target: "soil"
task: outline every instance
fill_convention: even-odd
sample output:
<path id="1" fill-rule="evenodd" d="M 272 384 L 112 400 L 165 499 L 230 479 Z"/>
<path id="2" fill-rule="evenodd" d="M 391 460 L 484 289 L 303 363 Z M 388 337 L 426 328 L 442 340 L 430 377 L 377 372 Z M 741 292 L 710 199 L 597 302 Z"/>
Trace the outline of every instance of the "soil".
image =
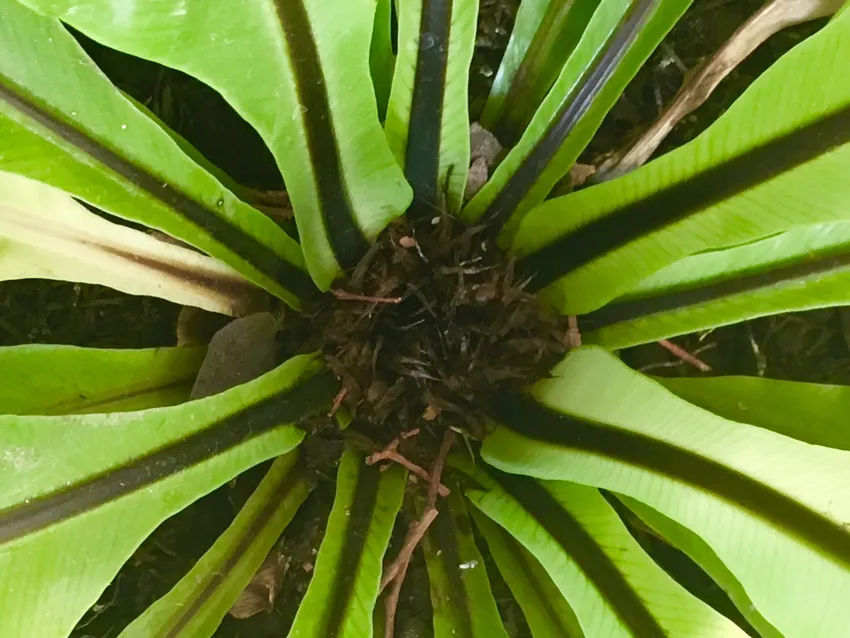
<path id="1" fill-rule="evenodd" d="M 500 382 L 521 383 L 562 353 L 564 325 L 543 313 L 512 276 L 511 264 L 495 250 L 483 250 L 477 236 L 442 218 L 391 227 L 374 259 L 361 269 L 361 276 L 340 289 L 354 296 L 379 298 L 384 301 L 332 298 L 320 314 L 325 353 L 345 381 L 347 408 L 357 415 L 365 434 L 380 447 L 424 414 L 430 416 L 433 427 L 416 447 L 403 449 L 425 464 L 441 438 L 440 429 L 457 424 L 474 433 L 480 428 L 468 403 L 497 374 Z M 128 348 L 176 345 L 175 326 L 179 308 L 165 301 L 126 295 L 97 286 L 44 281 L 0 282 L 0 344 L 49 343 Z M 280 173 L 258 135 L 212 90 L 184 74 L 101 47 L 79 35 L 85 47 L 112 80 L 192 143 L 204 156 L 244 186 L 262 190 L 282 189 Z M 674 340 L 722 374 L 747 374 L 786 379 L 850 383 L 849 315 L 842 308 L 770 317 Z M 236 508 L 262 476 L 264 464 L 167 520 L 146 540 L 74 632 L 74 637 L 111 638 L 180 579 L 232 520 Z M 629 86 L 580 160 L 589 164 L 638 135 L 673 97 L 685 73 L 712 52 L 761 4 L 760 0 L 698 0 Z M 224 638 L 284 636 L 306 588 L 334 493 L 330 474 L 319 483 L 280 541 L 279 550 L 291 559 L 274 610 L 241 621 L 227 616 L 216 635 Z M 699 135 L 760 74 L 789 48 L 821 26 L 820 22 L 784 31 L 767 42 L 725 80 L 706 104 L 679 124 L 658 152 L 665 152 Z M 470 84 L 471 109 L 480 109 L 508 40 L 518 0 L 482 0 L 478 39 Z M 731 615 L 723 593 L 683 556 L 632 529 L 654 557 L 699 596 Z M 424 565 L 417 552 L 402 594 L 398 619 L 412 628 L 409 635 L 427 635 L 430 614 Z M 689 375 L 701 373 L 653 343 L 621 353 L 628 364 L 654 374 Z M 530 636 L 521 613 L 490 563 L 494 592 L 512 636 Z M 495 349 L 479 328 L 483 314 L 516 347 Z M 440 335 L 439 317 L 452 317 L 456 329 L 447 343 Z M 390 554 L 399 547 L 407 522 L 400 517 Z M 424 261 L 439 263 L 438 276 L 425 276 Z M 390 413 L 404 417 L 390 429 L 385 424 Z M 403 388 L 394 391 L 390 379 L 401 374 Z M 461 373 L 465 366 L 479 371 L 475 374 Z M 426 634 L 412 633 L 424 625 Z"/>

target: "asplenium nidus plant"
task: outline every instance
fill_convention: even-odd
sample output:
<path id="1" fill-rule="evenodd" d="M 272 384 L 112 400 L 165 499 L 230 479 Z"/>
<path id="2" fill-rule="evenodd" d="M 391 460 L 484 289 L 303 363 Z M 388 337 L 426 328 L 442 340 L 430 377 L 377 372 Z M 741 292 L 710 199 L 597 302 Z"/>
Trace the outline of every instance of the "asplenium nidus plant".
<path id="1" fill-rule="evenodd" d="M 718 583 L 757 635 L 773 638 L 839 638 L 850 628 L 850 448 L 847 388 L 750 378 L 652 379 L 628 368 L 610 351 L 768 314 L 847 303 L 850 298 L 850 81 L 850 16 L 845 11 L 786 55 L 700 138 L 618 179 L 547 201 L 635 73 L 690 4 L 684 0 L 525 1 L 481 121 L 508 149 L 483 188 L 465 203 L 470 150 L 467 84 L 478 10 L 475 0 L 399 0 L 394 23 L 389 0 L 0 0 L 0 273 L 3 279 L 41 277 L 97 283 L 234 316 L 251 315 L 273 296 L 288 308 L 277 316 L 252 315 L 291 357 L 275 362 L 270 344 L 238 365 L 268 357 L 275 369 L 230 389 L 189 401 L 205 353 L 203 348 L 119 351 L 31 345 L 0 349 L 0 637 L 65 637 L 158 523 L 262 461 L 277 459 L 227 531 L 174 589 L 124 630 L 121 636 L 211 636 L 322 474 L 336 475 L 336 496 L 311 580 L 289 635 L 299 637 L 366 636 L 384 632 L 383 600 L 393 595 L 401 542 L 388 551 L 394 525 L 429 528 L 419 547 L 428 566 L 434 636 L 506 636 L 482 558 L 483 541 L 536 637 L 732 637 L 746 632 L 678 584 L 635 542 L 612 504 L 688 555 Z M 187 73 L 214 87 L 258 132 L 278 162 L 295 212 L 297 238 L 250 204 L 250 196 L 104 77 L 62 23 L 106 45 Z M 563 316 L 577 316 L 585 345 L 566 353 Z M 179 239 L 168 244 L 136 229 L 140 224 Z M 342 459 L 321 457 L 336 444 Z"/>

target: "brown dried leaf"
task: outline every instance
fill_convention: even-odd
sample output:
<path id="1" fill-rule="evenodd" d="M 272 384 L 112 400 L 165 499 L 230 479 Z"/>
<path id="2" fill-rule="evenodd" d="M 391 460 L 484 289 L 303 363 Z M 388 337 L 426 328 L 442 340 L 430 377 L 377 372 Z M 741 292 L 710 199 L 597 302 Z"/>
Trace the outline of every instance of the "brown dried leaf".
<path id="1" fill-rule="evenodd" d="M 471 159 L 484 158 L 488 166 L 493 166 L 499 154 L 504 149 L 494 135 L 476 122 L 470 126 L 470 139 Z"/>
<path id="2" fill-rule="evenodd" d="M 483 187 L 489 178 L 489 169 L 486 159 L 480 157 L 473 160 L 468 173 L 466 188 L 464 196 L 465 200 L 469 200 L 477 194 Z"/>
<path id="3" fill-rule="evenodd" d="M 503 148 L 494 135 L 482 127 L 477 122 L 470 125 L 470 156 L 471 164 L 468 175 L 466 189 L 464 197 L 468 201 L 484 186 L 489 178 L 490 172 Z"/>
<path id="4" fill-rule="evenodd" d="M 591 164 L 586 164 L 576 163 L 569 171 L 570 188 L 573 189 L 580 187 L 590 178 L 596 173 L 596 167 Z"/>
<path id="5" fill-rule="evenodd" d="M 273 608 L 275 600 L 279 592 L 283 576 L 288 568 L 288 561 L 276 550 L 272 550 L 258 571 L 229 611 L 230 615 L 238 619 L 245 619 L 263 611 L 268 612 Z"/>

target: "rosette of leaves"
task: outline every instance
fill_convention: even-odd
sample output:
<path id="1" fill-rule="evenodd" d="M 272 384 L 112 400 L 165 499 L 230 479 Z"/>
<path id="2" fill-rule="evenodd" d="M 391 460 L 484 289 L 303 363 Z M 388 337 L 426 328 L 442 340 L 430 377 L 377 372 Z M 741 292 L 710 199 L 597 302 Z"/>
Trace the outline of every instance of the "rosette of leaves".
<path id="1" fill-rule="evenodd" d="M 660 381 L 632 371 L 613 354 L 616 349 L 779 312 L 846 304 L 850 295 L 850 82 L 850 14 L 842 13 L 775 63 L 704 135 L 622 177 L 563 196 L 551 197 L 625 87 L 690 4 L 687 0 L 524 1 L 481 121 L 506 148 L 482 189 L 465 198 L 471 156 L 467 88 L 478 13 L 476 0 L 156 0 L 0 0 L 0 275 L 5 280 L 38 277 L 97 283 L 253 321 L 256 333 L 209 353 L 217 370 L 245 373 L 199 387 L 204 347 L 130 351 L 28 345 L 0 349 L 0 634 L 5 638 L 66 637 L 156 525 L 253 467 L 276 458 L 227 531 L 173 589 L 124 630 L 121 636 L 211 636 L 316 485 L 335 480 L 334 500 L 310 582 L 289 633 L 297 637 L 392 635 L 394 615 L 382 611 L 407 563 L 397 555 L 421 550 L 427 573 L 428 636 L 506 636 L 491 584 L 500 573 L 533 636 L 836 638 L 850 625 L 850 444 L 847 388 L 741 377 Z M 294 212 L 294 226 L 265 215 L 253 198 L 99 72 L 68 27 L 112 48 L 185 72 L 215 89 L 260 135 L 279 165 Z M 622 520 L 628 520 L 687 555 L 725 591 L 731 604 L 722 614 L 682 586 L 643 549 Z M 585 345 L 567 352 L 566 316 L 577 316 Z M 164 242 L 139 228 L 153 229 L 178 241 Z"/>

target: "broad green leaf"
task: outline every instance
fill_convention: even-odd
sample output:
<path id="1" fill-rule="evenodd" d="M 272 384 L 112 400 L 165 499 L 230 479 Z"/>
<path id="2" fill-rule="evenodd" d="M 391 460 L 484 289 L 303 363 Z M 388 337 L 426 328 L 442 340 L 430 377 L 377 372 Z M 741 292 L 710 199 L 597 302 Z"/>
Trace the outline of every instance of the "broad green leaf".
<path id="1" fill-rule="evenodd" d="M 838 222 L 798 227 L 768 238 L 740 246 L 689 256 L 666 267 L 647 278 L 623 297 L 581 318 L 580 323 L 587 342 L 615 349 L 782 312 L 850 304 L 850 223 Z"/>
<path id="2" fill-rule="evenodd" d="M 777 630 L 764 619 L 745 590 L 735 576 L 723 563 L 710 547 L 697 535 L 673 520 L 663 515 L 637 500 L 619 495 L 618 497 L 644 524 L 671 544 L 685 553 L 701 567 L 726 593 L 753 628 L 757 629 L 760 638 L 784 638 Z"/>
<path id="3" fill-rule="evenodd" d="M 320 288 L 327 289 L 343 268 L 354 266 L 383 227 L 405 210 L 412 196 L 382 134 L 370 71 L 370 52 L 377 0 L 241 0 L 225 3 L 202 0 L 183 0 L 177 3 L 141 0 L 116 4 L 113 0 L 23 0 L 26 5 L 61 19 L 99 42 L 114 48 L 186 72 L 216 89 L 263 138 L 281 169 L 294 209 L 305 258 L 312 277 Z"/>
<path id="4" fill-rule="evenodd" d="M 638 500 L 700 536 L 744 588 L 763 617 L 783 635 L 828 638 L 840 635 L 850 620 L 850 611 L 845 603 L 850 593 L 850 452 L 810 445 L 752 425 L 729 421 L 682 401 L 653 381 L 633 371 L 600 348 L 575 349 L 553 372 L 553 378 L 536 383 L 527 395 L 496 398 L 494 415 L 502 425 L 483 442 L 482 457 L 501 470 L 552 480 L 568 480 L 613 491 Z"/>
<path id="5" fill-rule="evenodd" d="M 33 278 L 55 279 L 103 285 L 131 294 L 155 296 L 183 305 L 189 305 L 228 315 L 243 314 L 263 304 L 264 297 L 261 291 L 231 268 L 218 261 L 189 249 L 167 243 L 145 233 L 110 222 L 96 215 L 59 190 L 16 174 L 0 171 L 0 281 Z"/>
<path id="6" fill-rule="evenodd" d="M 516 224 L 525 213 L 544 200 L 554 186 L 570 169 L 628 83 L 689 5 L 691 0 L 602 0 L 577 45 L 564 66 L 558 78 L 519 141 L 500 164 L 487 183 L 464 208 L 463 217 L 468 220 L 486 220 L 505 226 L 505 236 L 509 237 L 515 230 Z"/>
<path id="7" fill-rule="evenodd" d="M 621 178 L 547 202 L 523 219 L 512 244 L 521 272 L 536 275 L 530 287 L 539 290 L 562 312 L 583 315 L 626 293 L 647 276 L 691 254 L 752 242 L 801 225 L 850 219 L 850 181 L 844 179 L 850 159 L 850 84 L 841 81 L 850 55 L 850 15 L 844 13 L 794 49 L 757 80 L 718 121 L 694 141 Z"/>
<path id="8" fill-rule="evenodd" d="M 260 379 L 219 395 L 173 407 L 134 412 L 69 416 L 1 416 L 0 423 L 0 571 L 8 585 L 0 596 L 0 634 L 5 638 L 64 638 L 99 596 L 139 545 L 165 519 L 257 463 L 292 450 L 304 436 L 293 424 L 329 405 L 339 385 L 314 357 L 303 356 L 292 359 Z"/>
<path id="9" fill-rule="evenodd" d="M 52 345 L 24 345 L 0 348 L 0 368 L 3 372 L 3 381 L 0 385 L 0 414 L 29 415 L 54 415 L 134 411 L 178 404 L 188 400 L 193 383 L 205 355 L 205 348 L 163 348 L 136 350 L 93 349 Z"/>
<path id="10" fill-rule="evenodd" d="M 414 197 L 412 214 L 433 215 L 435 210 L 456 214 L 462 205 L 470 160 L 468 98 L 469 69 L 475 44 L 478 0 L 409 0 L 399 4 L 398 52 L 385 125 L 387 140 L 413 189 Z"/>
<path id="11" fill-rule="evenodd" d="M 206 638 L 213 636 L 221 621 L 253 577 L 271 549 L 310 491 L 309 483 L 301 474 L 296 464 L 298 452 L 294 451 L 277 459 L 230 526 L 179 583 L 134 621 L 120 634 L 120 638 L 160 638 L 183 636 Z"/>
<path id="12" fill-rule="evenodd" d="M 503 624 L 490 586 L 483 559 L 476 545 L 469 516 L 466 509 L 460 487 L 457 483 L 449 483 L 452 493 L 438 504 L 439 513 L 432 523 L 422 541 L 429 579 L 435 638 L 509 638 Z"/>
<path id="13" fill-rule="evenodd" d="M 210 174 L 191 160 L 165 130 L 142 113 L 109 82 L 66 29 L 58 21 L 37 15 L 14 0 L 0 0 L 0 170 L 23 175 L 59 188 L 103 210 L 173 235 L 222 261 L 252 281 L 294 305 L 300 304 L 297 295 L 308 295 L 311 289 L 298 245 L 263 214 L 240 201 Z"/>
<path id="14" fill-rule="evenodd" d="M 500 475 L 496 473 L 498 488 L 487 491 L 473 491 L 467 495 L 480 510 L 509 532 L 537 558 L 573 609 L 585 635 L 599 638 L 665 636 L 680 638 L 746 637 L 742 630 L 681 587 L 645 554 L 614 511 L 597 490 L 572 483 L 556 481 L 537 482 L 530 478 Z"/>
<path id="15" fill-rule="evenodd" d="M 484 515 L 475 507 L 470 512 L 478 528 L 484 537 L 502 576 L 507 583 L 520 606 L 534 638 L 545 638 L 557 636 L 564 638 L 584 638 L 585 634 L 582 630 L 578 620 L 555 583 L 538 560 L 500 526 Z"/>
<path id="16" fill-rule="evenodd" d="M 512 33 L 480 119 L 481 125 L 495 134 L 502 144 L 509 147 L 516 144 L 578 43 L 601 0 L 525 0 L 519 5 Z"/>
<path id="17" fill-rule="evenodd" d="M 392 0 L 377 0 L 370 53 L 370 69 L 377 102 L 379 119 L 384 122 L 391 88 L 395 62 L 395 55 L 392 48 Z"/>
<path id="18" fill-rule="evenodd" d="M 373 611 L 378 596 L 384 556 L 397 514 L 401 506 L 407 473 L 396 465 L 383 473 L 378 466 L 366 466 L 364 458 L 349 449 L 343 456 L 338 472 L 336 497 L 316 561 L 314 574 L 289 634 L 290 638 L 360 638 L 373 636 Z"/>
<path id="19" fill-rule="evenodd" d="M 845 386 L 776 380 L 755 377 L 732 376 L 708 378 L 656 378 L 658 382 L 675 394 L 685 400 L 729 420 L 752 424 L 807 443 L 850 451 L 850 423 L 847 418 L 850 413 L 850 387 Z"/>

